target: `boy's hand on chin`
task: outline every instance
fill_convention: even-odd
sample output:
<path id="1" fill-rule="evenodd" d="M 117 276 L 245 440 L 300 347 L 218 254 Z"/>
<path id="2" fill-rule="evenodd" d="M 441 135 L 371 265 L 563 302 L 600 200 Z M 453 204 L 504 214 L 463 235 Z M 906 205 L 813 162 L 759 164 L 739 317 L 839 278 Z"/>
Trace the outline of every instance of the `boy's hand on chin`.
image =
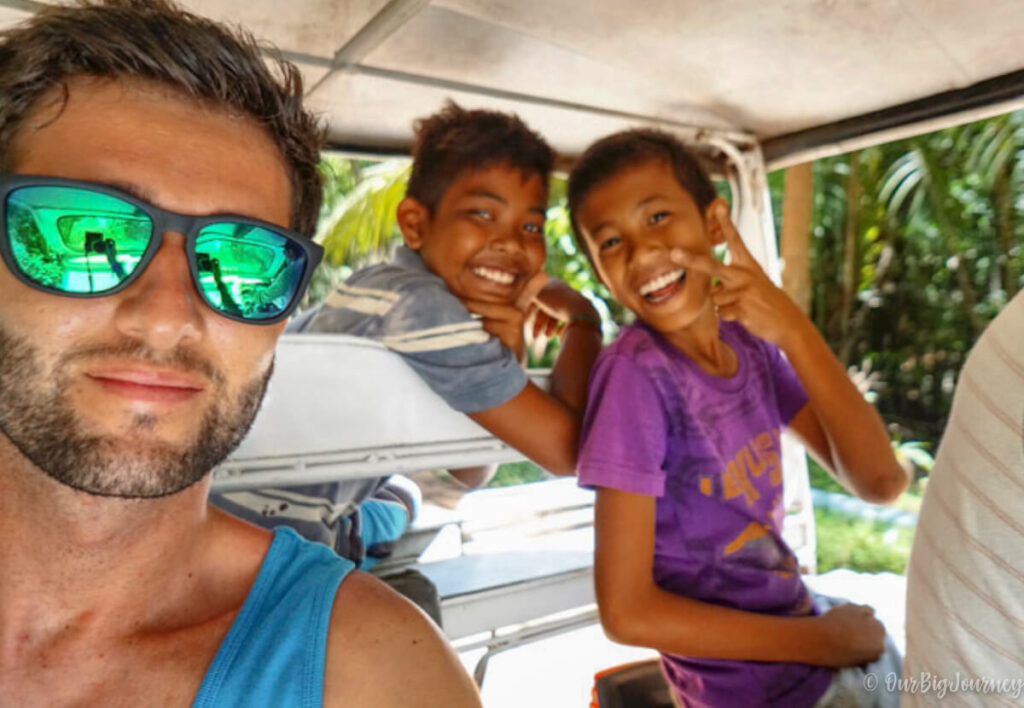
<path id="1" fill-rule="evenodd" d="M 538 307 L 552 317 L 564 322 L 569 322 L 575 318 L 600 320 L 597 311 L 587 298 L 560 279 L 549 279 L 532 302 Z"/>
<path id="2" fill-rule="evenodd" d="M 499 304 L 467 299 L 462 299 L 464 306 L 472 313 L 480 316 L 483 329 L 500 341 L 502 345 L 514 353 L 518 361 L 523 362 L 526 353 L 524 335 L 525 312 L 514 305 Z"/>
<path id="3" fill-rule="evenodd" d="M 585 323 L 600 334 L 601 326 L 600 315 L 589 300 L 562 280 L 551 278 L 540 272 L 527 286 L 516 305 L 524 309 L 532 326 L 531 331 L 534 339 L 542 335 L 549 337 L 560 336 L 565 333 L 567 326 L 576 322 Z M 527 301 L 526 296 L 532 289 L 532 295 Z"/>
<path id="4" fill-rule="evenodd" d="M 542 337 L 548 338 L 559 337 L 564 332 L 565 321 L 553 316 L 547 311 L 533 302 L 532 304 L 528 305 L 525 314 L 526 327 L 532 341 Z"/>
<path id="5" fill-rule="evenodd" d="M 505 305 L 466 299 L 461 300 L 470 312 L 480 316 L 483 328 L 514 353 L 519 361 L 524 361 L 526 349 L 524 326 L 529 323 L 532 338 L 560 336 L 564 333 L 567 325 L 579 320 L 589 323 L 600 333 L 600 316 L 587 298 L 559 279 L 553 279 L 541 272 L 529 281 L 519 299 L 513 304 Z"/>
<path id="6" fill-rule="evenodd" d="M 740 322 L 750 333 L 785 350 L 789 339 L 806 319 L 795 303 L 771 281 L 746 247 L 730 219 L 726 207 L 721 205 L 714 209 L 711 217 L 722 231 L 731 257 L 728 266 L 709 256 L 675 249 L 669 254 L 672 261 L 686 269 L 705 273 L 720 281 L 711 288 L 710 298 L 720 320 Z"/>
<path id="7" fill-rule="evenodd" d="M 825 647 L 828 652 L 825 663 L 833 667 L 856 666 L 876 661 L 885 649 L 885 628 L 875 617 L 873 607 L 848 603 L 834 607 L 817 619 L 825 627 L 826 635 Z"/>

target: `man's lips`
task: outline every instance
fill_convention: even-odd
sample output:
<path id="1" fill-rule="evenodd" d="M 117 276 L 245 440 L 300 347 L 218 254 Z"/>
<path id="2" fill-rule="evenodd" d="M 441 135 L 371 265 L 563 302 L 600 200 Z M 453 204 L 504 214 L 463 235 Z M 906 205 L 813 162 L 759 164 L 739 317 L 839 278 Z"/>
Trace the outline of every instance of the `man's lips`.
<path id="1" fill-rule="evenodd" d="M 203 392 L 206 387 L 203 381 L 192 376 L 174 371 L 124 369 L 89 371 L 85 376 L 98 384 L 106 391 L 132 400 L 171 403 L 188 400 Z"/>

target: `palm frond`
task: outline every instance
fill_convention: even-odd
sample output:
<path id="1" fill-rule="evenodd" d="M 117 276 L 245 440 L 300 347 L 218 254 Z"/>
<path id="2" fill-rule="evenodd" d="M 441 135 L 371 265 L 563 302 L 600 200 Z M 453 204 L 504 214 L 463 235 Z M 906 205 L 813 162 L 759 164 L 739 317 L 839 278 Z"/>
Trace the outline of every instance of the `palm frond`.
<path id="1" fill-rule="evenodd" d="M 374 254 L 383 254 L 391 249 L 396 239 L 396 211 L 398 204 L 404 196 L 410 168 L 408 160 L 390 160 L 365 169 L 360 176 L 361 181 L 321 219 L 316 238 L 325 248 L 325 260 L 334 267 L 344 264 L 352 265 Z"/>
<path id="2" fill-rule="evenodd" d="M 899 214 L 907 198 L 915 192 L 927 176 L 927 167 L 919 151 L 912 148 L 895 161 L 885 175 L 879 188 L 879 200 L 885 207 L 890 217 Z"/>

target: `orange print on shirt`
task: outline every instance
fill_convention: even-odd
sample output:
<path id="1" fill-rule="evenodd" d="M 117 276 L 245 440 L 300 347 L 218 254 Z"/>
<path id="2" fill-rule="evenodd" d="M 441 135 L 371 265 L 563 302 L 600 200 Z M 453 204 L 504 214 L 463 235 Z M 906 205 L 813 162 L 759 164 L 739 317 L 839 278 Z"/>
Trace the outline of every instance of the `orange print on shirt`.
<path id="1" fill-rule="evenodd" d="M 757 435 L 739 450 L 735 458 L 729 462 L 723 474 L 723 493 L 725 499 L 731 499 L 742 495 L 748 506 L 753 505 L 761 496 L 750 480 L 750 476 L 759 477 L 768 471 L 770 483 L 774 486 L 780 486 L 783 481 L 780 455 L 778 450 L 779 442 L 779 430 L 775 429 L 770 432 L 766 431 Z M 702 478 L 701 489 L 707 495 L 706 487 Z"/>
<path id="2" fill-rule="evenodd" d="M 725 555 L 730 555 L 738 551 L 747 544 L 753 541 L 768 535 L 770 532 L 769 526 L 756 522 L 751 522 L 738 536 L 725 547 L 724 552 Z"/>
<path id="3" fill-rule="evenodd" d="M 760 496 L 747 475 L 744 465 L 741 461 L 735 460 L 729 463 L 723 477 L 723 489 L 725 499 L 731 499 L 738 496 L 743 495 L 748 505 L 752 505 Z M 740 454 L 746 451 L 749 459 L 749 450 L 745 447 Z"/>
<path id="4" fill-rule="evenodd" d="M 704 476 L 700 478 L 700 491 L 706 496 L 711 496 L 713 491 L 713 481 L 711 477 Z"/>

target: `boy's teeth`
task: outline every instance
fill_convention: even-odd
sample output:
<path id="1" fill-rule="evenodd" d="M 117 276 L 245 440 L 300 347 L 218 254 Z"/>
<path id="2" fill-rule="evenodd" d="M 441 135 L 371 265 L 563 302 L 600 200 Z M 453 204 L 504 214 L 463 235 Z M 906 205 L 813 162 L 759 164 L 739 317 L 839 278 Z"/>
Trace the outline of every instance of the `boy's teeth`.
<path id="1" fill-rule="evenodd" d="M 680 279 L 684 274 L 685 270 L 679 269 L 664 274 L 647 282 L 640 287 L 639 292 L 641 296 L 645 296 L 650 293 L 654 292 L 663 288 Z"/>
<path id="2" fill-rule="evenodd" d="M 491 281 L 506 285 L 512 284 L 515 279 L 515 275 L 500 270 L 481 267 L 473 269 L 473 273 L 478 276 Z"/>

